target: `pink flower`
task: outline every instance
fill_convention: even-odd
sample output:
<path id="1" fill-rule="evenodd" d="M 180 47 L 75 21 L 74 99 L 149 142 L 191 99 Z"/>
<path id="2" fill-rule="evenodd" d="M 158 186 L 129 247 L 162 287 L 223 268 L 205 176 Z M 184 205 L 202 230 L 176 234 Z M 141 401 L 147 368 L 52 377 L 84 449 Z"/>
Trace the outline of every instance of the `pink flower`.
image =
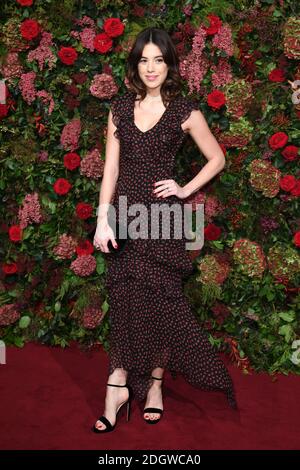
<path id="1" fill-rule="evenodd" d="M 39 152 L 38 156 L 38 160 L 42 162 L 44 162 L 48 160 L 48 152 L 43 150 Z"/>
<path id="2" fill-rule="evenodd" d="M 36 97 L 36 91 L 34 82 L 36 77 L 36 73 L 32 71 L 21 75 L 21 78 L 18 84 L 18 86 L 22 94 L 23 99 L 30 105 L 35 99 Z"/>
<path id="3" fill-rule="evenodd" d="M 229 83 L 231 83 L 233 78 L 231 65 L 230 64 L 227 58 L 223 57 L 220 57 L 217 65 L 212 64 L 211 69 L 213 71 L 212 76 L 212 83 L 213 87 L 220 87 Z"/>
<path id="4" fill-rule="evenodd" d="M 117 93 L 118 89 L 117 85 L 116 85 L 112 76 L 108 74 L 104 73 L 100 74 L 98 74 L 94 76 L 90 87 L 90 91 L 92 95 L 100 99 L 109 99 L 111 98 Z"/>
<path id="5" fill-rule="evenodd" d="M 12 82 L 12 81 L 15 77 L 19 78 L 21 75 L 23 71 L 23 67 L 19 61 L 19 56 L 17 52 L 9 52 L 6 57 L 3 65 L 0 65 L 0 70 L 3 76 L 7 81 Z"/>
<path id="6" fill-rule="evenodd" d="M 84 47 L 92 52 L 94 52 L 95 48 L 94 45 L 94 41 L 96 34 L 94 29 L 90 28 L 84 28 L 82 32 L 80 32 L 80 39 L 83 46 Z"/>
<path id="7" fill-rule="evenodd" d="M 75 118 L 64 126 L 60 140 L 61 144 L 65 150 L 74 151 L 79 147 L 79 140 L 81 129 L 81 124 L 80 119 Z"/>
<path id="8" fill-rule="evenodd" d="M 49 116 L 53 111 L 54 109 L 54 101 L 51 94 L 50 94 L 44 90 L 40 90 L 42 91 L 38 91 L 36 95 L 37 97 L 42 98 L 42 102 L 45 104 L 49 104 L 48 113 Z"/>
<path id="9" fill-rule="evenodd" d="M 37 61 L 39 66 L 40 71 L 42 71 L 46 65 L 50 70 L 54 67 L 56 59 L 51 49 L 54 45 L 52 39 L 52 34 L 43 30 L 41 40 L 37 48 L 29 52 L 27 58 L 28 62 Z"/>
<path id="10" fill-rule="evenodd" d="M 78 276 L 84 277 L 88 276 L 94 272 L 96 268 L 96 262 L 95 258 L 91 255 L 84 255 L 77 257 L 71 264 L 70 268 Z"/>
<path id="11" fill-rule="evenodd" d="M 26 195 L 23 201 L 23 207 L 19 208 L 18 217 L 20 222 L 19 224 L 22 229 L 26 228 L 28 224 L 34 223 L 41 223 L 42 221 L 41 207 L 38 199 L 38 195 L 35 191 L 35 193 Z"/>
<path id="12" fill-rule="evenodd" d="M 69 236 L 65 233 L 61 235 L 60 234 L 58 245 L 55 246 L 53 250 L 54 255 L 61 259 L 71 259 L 75 253 L 75 251 L 77 244 L 76 240 L 71 236 Z"/>
<path id="13" fill-rule="evenodd" d="M 94 20 L 90 17 L 86 15 L 80 19 L 76 19 L 74 20 L 76 25 L 83 26 L 87 26 L 94 29 L 96 28 L 96 24 Z"/>
<path id="14" fill-rule="evenodd" d="M 20 313 L 17 309 L 17 307 L 15 304 L 11 303 L 12 304 L 7 304 L 0 307 L 0 326 L 5 326 L 10 325 L 16 322 L 20 317 Z"/>
<path id="15" fill-rule="evenodd" d="M 204 27 L 200 26 L 196 31 L 194 37 L 193 36 L 192 49 L 193 53 L 197 56 L 200 57 L 202 56 L 205 46 L 205 42 L 206 36 L 205 32 Z"/>
<path id="16" fill-rule="evenodd" d="M 180 73 L 183 78 L 187 80 L 190 92 L 192 93 L 194 91 L 200 92 L 201 88 L 201 83 L 210 66 L 209 60 L 204 53 L 206 33 L 203 25 L 196 30 L 194 35 L 192 49 L 189 54 L 185 56 L 183 60 L 180 62 L 179 67 Z"/>
<path id="17" fill-rule="evenodd" d="M 213 46 L 220 50 L 225 51 L 228 56 L 232 56 L 233 54 L 233 44 L 232 33 L 231 29 L 229 25 L 222 25 L 219 30 L 214 36 L 212 42 Z"/>
<path id="18" fill-rule="evenodd" d="M 95 149 L 88 153 L 85 158 L 83 158 L 80 164 L 80 174 L 93 179 L 98 179 L 103 176 L 104 166 L 104 162 L 101 158 L 99 151 L 96 147 Z"/>
<path id="19" fill-rule="evenodd" d="M 85 307 L 82 321 L 83 325 L 83 327 L 89 329 L 93 329 L 99 326 L 101 323 L 104 317 L 104 313 L 99 307 L 93 306 L 87 306 L 89 307 Z"/>

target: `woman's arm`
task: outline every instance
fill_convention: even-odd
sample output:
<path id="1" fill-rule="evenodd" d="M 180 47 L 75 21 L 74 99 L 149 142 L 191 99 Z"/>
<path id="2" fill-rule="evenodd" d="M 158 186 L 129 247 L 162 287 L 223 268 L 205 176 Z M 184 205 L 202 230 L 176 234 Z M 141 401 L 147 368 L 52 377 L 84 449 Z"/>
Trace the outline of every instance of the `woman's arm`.
<path id="1" fill-rule="evenodd" d="M 107 221 L 107 216 L 108 208 L 114 193 L 119 174 L 119 161 L 120 145 L 119 140 L 114 134 L 116 127 L 112 120 L 112 114 L 110 109 L 108 117 L 107 136 L 105 154 L 105 159 L 104 170 L 101 187 L 99 198 L 99 202 L 97 222 L 99 223 L 102 219 L 103 220 Z"/>
<path id="2" fill-rule="evenodd" d="M 185 185 L 182 189 L 185 195 L 184 197 L 188 197 L 202 187 L 224 168 L 226 162 L 223 151 L 210 129 L 205 118 L 200 110 L 193 110 L 188 119 L 184 122 L 184 126 L 183 130 L 187 130 L 201 151 L 208 161 L 195 177 Z"/>
<path id="3" fill-rule="evenodd" d="M 110 109 L 108 117 L 106 148 L 106 153 L 103 176 L 99 198 L 99 202 L 97 220 L 97 225 L 94 240 L 94 244 L 96 248 L 100 248 L 104 252 L 109 253 L 107 244 L 110 239 L 115 248 L 117 248 L 116 242 L 112 228 L 108 225 L 108 211 L 119 175 L 119 158 L 120 148 L 119 139 L 114 134 L 116 127 L 112 120 L 112 114 Z"/>
<path id="4" fill-rule="evenodd" d="M 162 180 L 155 183 L 154 195 L 164 198 L 169 196 L 174 195 L 181 199 L 185 199 L 203 186 L 224 168 L 225 164 L 225 158 L 222 150 L 209 128 L 207 123 L 201 111 L 196 109 L 191 111 L 190 116 L 184 121 L 182 129 L 184 131 L 188 131 L 200 150 L 204 155 L 208 161 L 196 176 L 183 187 L 179 186 L 175 180 Z"/>

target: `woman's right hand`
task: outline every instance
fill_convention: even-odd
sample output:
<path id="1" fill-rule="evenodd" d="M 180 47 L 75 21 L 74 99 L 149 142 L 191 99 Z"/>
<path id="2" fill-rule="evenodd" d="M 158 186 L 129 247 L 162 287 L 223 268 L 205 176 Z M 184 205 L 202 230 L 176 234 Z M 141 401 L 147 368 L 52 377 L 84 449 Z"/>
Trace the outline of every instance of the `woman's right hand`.
<path id="1" fill-rule="evenodd" d="M 115 239 L 113 230 L 112 229 L 108 223 L 107 219 L 105 219 L 97 223 L 97 225 L 93 243 L 96 248 L 106 253 L 110 253 L 107 246 L 107 245 L 110 239 L 112 243 L 112 245 L 116 248 L 118 248 L 118 246 Z"/>

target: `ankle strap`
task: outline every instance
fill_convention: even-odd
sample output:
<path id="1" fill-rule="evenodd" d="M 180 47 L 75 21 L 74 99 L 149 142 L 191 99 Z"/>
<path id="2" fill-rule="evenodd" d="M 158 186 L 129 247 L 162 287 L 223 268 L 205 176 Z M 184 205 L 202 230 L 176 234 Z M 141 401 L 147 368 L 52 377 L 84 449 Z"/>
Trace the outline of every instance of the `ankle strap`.
<path id="1" fill-rule="evenodd" d="M 111 384 L 107 383 L 107 386 L 120 387 L 127 387 L 127 384 L 123 385 Z"/>
<path id="2" fill-rule="evenodd" d="M 150 377 L 157 380 L 163 380 L 163 377 L 160 378 L 152 376 Z"/>

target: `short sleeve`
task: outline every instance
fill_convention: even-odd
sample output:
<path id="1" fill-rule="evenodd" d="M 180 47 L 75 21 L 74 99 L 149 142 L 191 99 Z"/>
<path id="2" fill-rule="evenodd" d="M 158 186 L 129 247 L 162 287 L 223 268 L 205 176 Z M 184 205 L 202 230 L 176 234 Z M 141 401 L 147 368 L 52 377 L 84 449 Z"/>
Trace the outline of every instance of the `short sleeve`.
<path id="1" fill-rule="evenodd" d="M 187 97 L 182 97 L 182 99 L 179 105 L 180 107 L 179 112 L 180 120 L 180 124 L 182 124 L 188 119 L 190 115 L 193 110 L 199 110 L 199 102 L 195 99 Z"/>

